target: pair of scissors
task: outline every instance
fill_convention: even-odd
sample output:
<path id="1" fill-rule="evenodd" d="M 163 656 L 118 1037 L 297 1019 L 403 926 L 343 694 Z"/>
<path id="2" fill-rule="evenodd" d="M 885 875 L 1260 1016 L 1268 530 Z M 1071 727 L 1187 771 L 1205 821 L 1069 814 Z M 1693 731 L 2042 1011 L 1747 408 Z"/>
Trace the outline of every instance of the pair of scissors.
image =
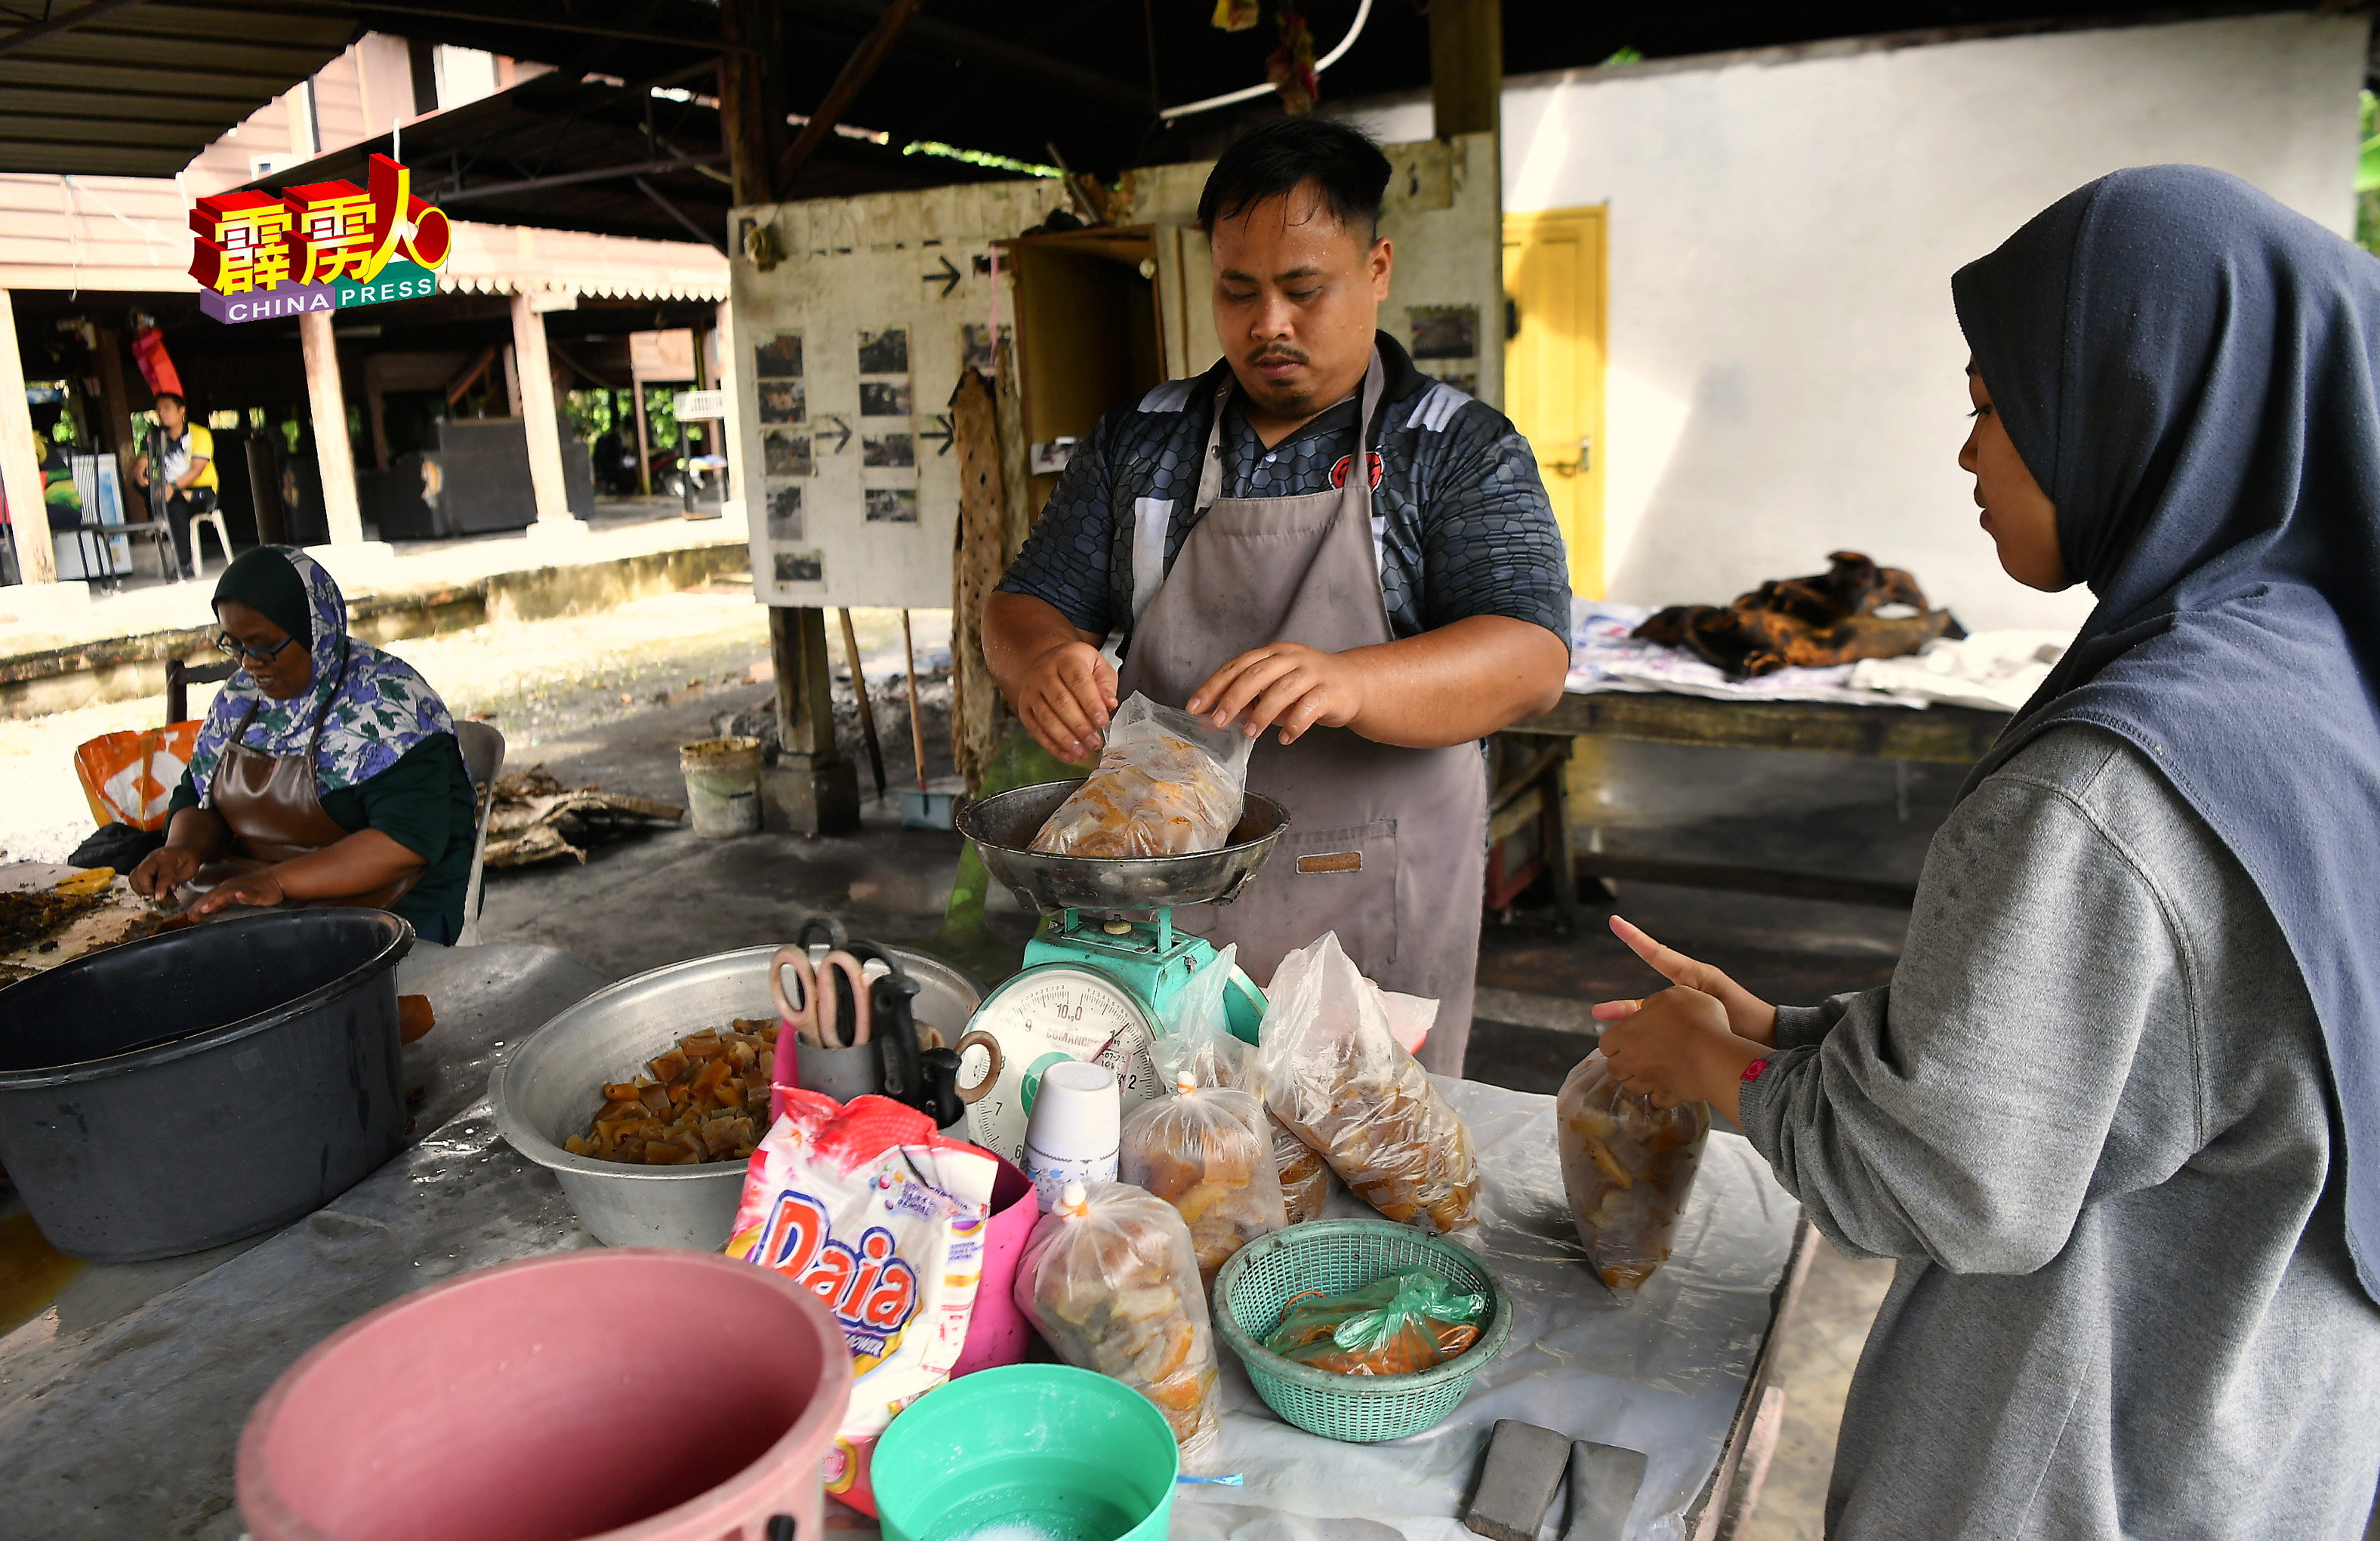
<path id="1" fill-rule="evenodd" d="M 793 1029 L 799 1042 L 821 1049 L 855 1048 L 869 1043 L 872 1030 L 870 989 L 860 959 L 841 949 L 831 950 L 813 966 L 807 946 L 798 943 L 780 948 L 771 959 L 770 972 L 771 991 L 784 1028 Z M 837 974 L 848 982 L 853 1004 L 853 1017 L 847 1038 L 837 1020 L 840 1011 Z M 797 1004 L 785 989 L 783 971 L 789 965 L 795 970 L 800 999 Z"/>

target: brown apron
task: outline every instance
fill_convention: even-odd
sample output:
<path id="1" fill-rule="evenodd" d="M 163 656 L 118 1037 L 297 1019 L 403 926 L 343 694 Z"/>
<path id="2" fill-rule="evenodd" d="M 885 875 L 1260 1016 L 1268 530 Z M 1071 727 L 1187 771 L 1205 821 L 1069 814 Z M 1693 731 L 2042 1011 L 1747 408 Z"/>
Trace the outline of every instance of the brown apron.
<path id="1" fill-rule="evenodd" d="M 1284 953 L 1334 930 L 1353 961 L 1386 989 L 1438 999 L 1440 1008 L 1421 1060 L 1434 1073 L 1460 1074 L 1471 1025 L 1485 877 L 1487 807 L 1483 760 L 1475 743 L 1425 750 L 1380 745 L 1345 729 L 1314 727 L 1286 747 L 1270 729 L 1255 744 L 1247 785 L 1285 804 L 1294 822 L 1234 905 L 1180 912 L 1175 923 L 1240 947 L 1238 962 L 1253 978 L 1269 981 Z M 1118 687 L 1176 707 L 1232 656 L 1280 640 L 1335 652 L 1391 642 L 1373 529 L 1366 437 L 1383 389 L 1383 368 L 1376 352 L 1361 390 L 1358 447 L 1340 489 L 1300 496 L 1220 499 L 1222 416 L 1233 382 L 1219 389 L 1197 493 L 1203 514 L 1152 595 L 1135 595 L 1136 617 Z M 1162 540 L 1162 521 L 1145 520 L 1138 538 Z"/>
<path id="2" fill-rule="evenodd" d="M 253 700 L 225 748 L 210 782 L 206 803 L 225 821 L 232 836 L 231 855 L 204 866 L 191 886 L 205 891 L 225 880 L 320 850 L 352 833 L 323 811 L 317 792 L 315 756 L 324 719 L 338 689 L 335 682 L 317 716 L 303 756 L 273 756 L 241 743 L 262 703 Z M 418 871 L 395 883 L 366 893 L 323 901 L 292 902 L 286 908 L 310 904 L 344 907 L 387 908 L 415 885 L 421 874 Z"/>

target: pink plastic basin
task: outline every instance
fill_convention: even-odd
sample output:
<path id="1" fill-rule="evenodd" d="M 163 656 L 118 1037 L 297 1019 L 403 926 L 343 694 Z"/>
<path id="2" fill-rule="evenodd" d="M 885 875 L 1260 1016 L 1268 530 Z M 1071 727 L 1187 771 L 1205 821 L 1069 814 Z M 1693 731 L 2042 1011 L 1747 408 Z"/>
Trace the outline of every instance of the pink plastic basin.
<path id="1" fill-rule="evenodd" d="M 258 1541 L 762 1541 L 771 1515 L 791 1514 L 804 1541 L 821 1536 L 820 1460 L 848 1403 L 853 1376 L 844 1340 L 821 1304 L 791 1279 L 721 1256 L 667 1249 L 589 1249 L 494 1267 L 430 1288 L 375 1310 L 318 1344 L 278 1379 L 251 1413 L 237 1451 L 237 1506 Z"/>
<path id="2" fill-rule="evenodd" d="M 1038 1216 L 1034 1185 L 1020 1170 L 1003 1158 L 997 1158 L 999 1168 L 992 1196 L 992 1213 L 986 1225 L 984 1264 L 963 1350 L 952 1371 L 954 1377 L 1023 1360 L 1033 1332 L 1014 1301 L 1014 1278 Z"/>

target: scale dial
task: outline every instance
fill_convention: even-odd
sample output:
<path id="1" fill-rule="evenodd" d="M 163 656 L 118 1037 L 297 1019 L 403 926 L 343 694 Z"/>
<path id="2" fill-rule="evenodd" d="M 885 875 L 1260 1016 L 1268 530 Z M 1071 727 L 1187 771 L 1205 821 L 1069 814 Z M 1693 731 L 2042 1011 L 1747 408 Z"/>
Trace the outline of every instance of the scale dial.
<path id="1" fill-rule="evenodd" d="M 1143 1098 L 1162 1093 L 1148 1059 L 1156 1026 L 1137 997 L 1104 974 L 1090 968 L 1053 964 L 1029 969 L 998 987 L 978 1010 L 957 1047 L 961 1061 L 956 1081 L 967 1109 L 968 1136 L 977 1144 L 1021 1165 L 1029 1114 L 1043 1074 L 1050 1065 L 1068 1060 L 1099 1061 L 1116 1072 L 1127 1109 Z"/>

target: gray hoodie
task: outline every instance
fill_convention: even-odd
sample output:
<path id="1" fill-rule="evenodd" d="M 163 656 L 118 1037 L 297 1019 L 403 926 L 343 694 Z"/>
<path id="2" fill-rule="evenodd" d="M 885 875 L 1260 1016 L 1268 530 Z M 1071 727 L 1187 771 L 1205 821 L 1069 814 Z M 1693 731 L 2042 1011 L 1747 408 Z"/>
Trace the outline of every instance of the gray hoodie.
<path id="1" fill-rule="evenodd" d="M 1901 1260 L 1850 1390 L 1828 1508 L 1828 1535 L 1855 1538 L 2351 1538 L 2362 1535 L 2380 1475 L 2380 1313 L 2358 1287 L 2345 1242 L 2343 1148 L 2320 1029 L 2301 976 L 2270 914 L 2240 865 L 2139 750 L 2099 729 L 2068 726 L 2029 746 L 1961 803 L 1931 844 L 1902 958 L 1889 988 L 1779 1012 L 1776 1054 L 1741 1098 L 1744 1130 L 1822 1232 L 1846 1252 Z"/>

